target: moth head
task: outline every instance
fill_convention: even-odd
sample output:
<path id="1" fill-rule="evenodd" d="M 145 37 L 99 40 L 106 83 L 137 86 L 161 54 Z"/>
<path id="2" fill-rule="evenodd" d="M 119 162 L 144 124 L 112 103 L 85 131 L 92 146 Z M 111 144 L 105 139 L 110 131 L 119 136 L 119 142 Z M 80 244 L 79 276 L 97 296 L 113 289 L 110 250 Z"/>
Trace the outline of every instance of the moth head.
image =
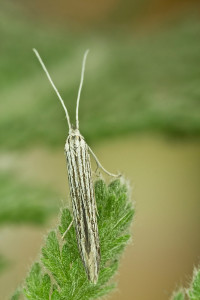
<path id="1" fill-rule="evenodd" d="M 70 128 L 69 131 L 69 136 L 78 136 L 82 137 L 82 135 L 80 133 L 79 129 L 75 128 Z"/>

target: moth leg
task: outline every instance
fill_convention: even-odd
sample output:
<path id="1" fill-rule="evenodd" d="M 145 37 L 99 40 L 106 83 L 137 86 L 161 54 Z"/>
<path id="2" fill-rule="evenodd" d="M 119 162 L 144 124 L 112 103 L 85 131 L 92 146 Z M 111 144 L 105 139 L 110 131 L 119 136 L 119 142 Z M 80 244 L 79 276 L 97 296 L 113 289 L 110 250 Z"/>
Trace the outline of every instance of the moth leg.
<path id="1" fill-rule="evenodd" d="M 99 165 L 97 164 L 95 172 L 96 174 L 99 168 Z"/>
<path id="2" fill-rule="evenodd" d="M 74 219 L 74 217 L 66 230 L 62 236 L 62 240 L 63 240 L 65 236 L 70 229 L 73 223 Z"/>
<path id="3" fill-rule="evenodd" d="M 88 145 L 88 148 L 90 152 L 94 158 L 97 164 L 97 166 L 101 168 L 104 172 L 110 176 L 115 177 L 119 177 L 122 175 L 120 174 L 113 174 L 109 172 L 103 167 L 94 153 Z"/>
<path id="4" fill-rule="evenodd" d="M 96 170 L 94 172 L 96 176 L 100 178 L 100 171 L 97 170 L 99 170 L 99 166 L 96 162 Z"/>

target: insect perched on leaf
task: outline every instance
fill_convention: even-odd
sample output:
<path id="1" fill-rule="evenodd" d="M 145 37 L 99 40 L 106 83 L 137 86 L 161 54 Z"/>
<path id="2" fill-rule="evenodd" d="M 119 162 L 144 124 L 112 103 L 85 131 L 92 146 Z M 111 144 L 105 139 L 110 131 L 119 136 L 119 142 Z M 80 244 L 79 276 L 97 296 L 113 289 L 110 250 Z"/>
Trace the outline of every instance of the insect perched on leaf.
<path id="1" fill-rule="evenodd" d="M 97 283 L 100 263 L 100 250 L 97 220 L 97 211 L 93 185 L 91 171 L 91 165 L 89 151 L 96 161 L 98 167 L 99 167 L 110 176 L 118 177 L 120 175 L 115 175 L 105 170 L 98 160 L 97 158 L 85 141 L 79 130 L 79 122 L 78 115 L 80 95 L 83 83 L 84 73 L 86 60 L 89 49 L 85 52 L 82 65 L 81 79 L 78 93 L 76 109 L 76 128 L 72 127 L 67 109 L 44 64 L 37 50 L 33 49 L 52 86 L 54 89 L 64 109 L 69 127 L 69 132 L 65 146 L 65 150 L 67 162 L 68 176 L 73 213 L 73 220 L 65 232 L 63 238 L 74 222 L 76 231 L 76 235 L 79 251 L 89 280 L 93 283 Z"/>

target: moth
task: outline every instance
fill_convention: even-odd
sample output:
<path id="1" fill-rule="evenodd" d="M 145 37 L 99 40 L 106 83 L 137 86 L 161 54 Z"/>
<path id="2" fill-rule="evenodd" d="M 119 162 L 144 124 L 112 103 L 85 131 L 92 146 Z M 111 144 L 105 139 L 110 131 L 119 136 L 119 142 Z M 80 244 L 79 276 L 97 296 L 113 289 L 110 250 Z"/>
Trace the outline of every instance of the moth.
<path id="1" fill-rule="evenodd" d="M 90 154 L 93 156 L 97 164 L 104 172 L 111 176 L 117 177 L 120 175 L 116 175 L 109 172 L 102 166 L 96 156 L 86 142 L 79 130 L 79 120 L 78 116 L 80 97 L 83 83 L 86 60 L 89 50 L 85 52 L 82 63 L 81 78 L 78 93 L 76 108 L 76 124 L 75 129 L 71 124 L 68 112 L 63 100 L 60 95 L 49 74 L 39 54 L 35 48 L 33 50 L 48 78 L 60 101 L 65 112 L 69 128 L 69 132 L 64 149 L 66 155 L 69 185 L 72 204 L 73 218 L 71 223 L 63 235 L 63 238 L 74 222 L 77 242 L 80 255 L 89 281 L 96 285 L 98 278 L 101 254 L 100 253 L 100 246 L 97 221 L 97 210 L 93 185 L 90 158 Z"/>

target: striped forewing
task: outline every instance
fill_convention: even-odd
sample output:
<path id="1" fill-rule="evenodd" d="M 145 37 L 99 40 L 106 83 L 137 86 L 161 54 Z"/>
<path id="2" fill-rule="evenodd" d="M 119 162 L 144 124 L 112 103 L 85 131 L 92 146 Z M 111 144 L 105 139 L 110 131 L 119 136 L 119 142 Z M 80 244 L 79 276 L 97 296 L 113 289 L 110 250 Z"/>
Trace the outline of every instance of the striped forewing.
<path id="1" fill-rule="evenodd" d="M 88 147 L 81 135 L 69 135 L 66 142 L 65 149 L 66 153 L 68 174 L 73 214 L 77 240 L 79 250 L 88 278 L 92 282 L 96 284 L 98 277 L 100 258 L 100 249 L 97 223 L 96 210 L 96 204 L 92 179 L 90 157 L 88 151 Z"/>

